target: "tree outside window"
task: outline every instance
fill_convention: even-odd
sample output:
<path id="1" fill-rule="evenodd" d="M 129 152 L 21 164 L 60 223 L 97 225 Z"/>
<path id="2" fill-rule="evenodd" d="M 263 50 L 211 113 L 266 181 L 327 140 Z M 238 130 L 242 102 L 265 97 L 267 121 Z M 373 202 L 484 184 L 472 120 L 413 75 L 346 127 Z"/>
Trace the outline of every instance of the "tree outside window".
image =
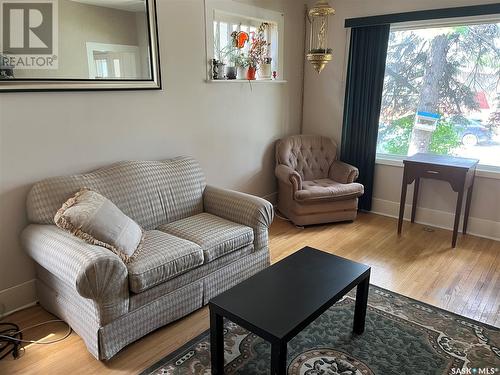
<path id="1" fill-rule="evenodd" d="M 500 23 L 481 24 L 434 28 L 424 28 L 409 30 L 392 30 L 390 35 L 379 129 L 378 152 L 383 154 L 402 155 L 410 155 L 419 152 L 425 152 L 479 158 L 481 164 L 500 166 L 500 93 L 499 89 L 500 77 Z M 435 119 L 434 124 L 420 126 L 420 118 Z"/>

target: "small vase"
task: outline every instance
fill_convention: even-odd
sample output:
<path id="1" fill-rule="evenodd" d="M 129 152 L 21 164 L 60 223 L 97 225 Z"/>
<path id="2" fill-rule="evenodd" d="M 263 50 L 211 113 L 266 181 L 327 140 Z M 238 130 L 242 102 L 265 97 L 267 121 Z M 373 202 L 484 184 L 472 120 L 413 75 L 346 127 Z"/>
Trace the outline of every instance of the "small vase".
<path id="1" fill-rule="evenodd" d="M 272 77 L 272 73 L 271 64 L 261 64 L 259 68 L 259 78 L 262 79 L 271 79 Z"/>
<path id="2" fill-rule="evenodd" d="M 249 67 L 246 76 L 247 80 L 255 80 L 256 78 L 256 73 L 257 69 L 254 67 Z"/>
<path id="3" fill-rule="evenodd" d="M 232 80 L 236 79 L 237 75 L 237 72 L 236 67 L 232 66 L 227 66 L 226 69 L 226 77 L 228 80 Z"/>
<path id="4" fill-rule="evenodd" d="M 247 73 L 247 69 L 249 68 L 240 66 L 237 69 L 237 79 L 242 80 L 246 80 Z"/>
<path id="5" fill-rule="evenodd" d="M 224 66 L 225 68 L 225 64 L 215 59 L 212 59 L 212 79 L 215 80 L 223 80 L 225 79 L 224 75 L 225 71 Z"/>

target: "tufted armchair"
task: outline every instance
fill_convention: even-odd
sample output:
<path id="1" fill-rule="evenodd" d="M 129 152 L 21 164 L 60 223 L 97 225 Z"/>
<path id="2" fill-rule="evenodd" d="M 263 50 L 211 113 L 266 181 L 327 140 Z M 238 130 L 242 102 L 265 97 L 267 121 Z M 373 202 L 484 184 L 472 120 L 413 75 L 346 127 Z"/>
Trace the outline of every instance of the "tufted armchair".
<path id="1" fill-rule="evenodd" d="M 364 193 L 364 186 L 355 182 L 359 174 L 358 169 L 336 159 L 337 146 L 330 138 L 312 135 L 298 135 L 279 140 L 276 145 L 276 166 L 275 173 L 278 180 L 278 209 L 297 225 L 305 225 L 354 220 L 357 214 L 358 197 Z"/>

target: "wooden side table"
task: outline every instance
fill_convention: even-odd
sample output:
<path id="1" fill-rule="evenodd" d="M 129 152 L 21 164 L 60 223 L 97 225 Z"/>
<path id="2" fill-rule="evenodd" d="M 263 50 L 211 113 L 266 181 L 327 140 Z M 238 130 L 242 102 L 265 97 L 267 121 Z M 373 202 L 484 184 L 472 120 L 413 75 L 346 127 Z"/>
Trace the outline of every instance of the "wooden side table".
<path id="1" fill-rule="evenodd" d="M 398 235 L 400 235 L 402 228 L 407 190 L 407 185 L 415 181 L 411 218 L 412 224 L 415 220 L 416 208 L 418 199 L 420 180 L 422 178 L 426 178 L 442 180 L 449 182 L 453 190 L 458 193 L 455 215 L 452 242 L 452 248 L 456 247 L 458 231 L 464 193 L 467 189 L 467 195 L 464 215 L 463 234 L 466 234 L 472 194 L 476 168 L 479 160 L 421 153 L 418 153 L 408 158 L 403 160 L 404 167 L 398 225 Z"/>

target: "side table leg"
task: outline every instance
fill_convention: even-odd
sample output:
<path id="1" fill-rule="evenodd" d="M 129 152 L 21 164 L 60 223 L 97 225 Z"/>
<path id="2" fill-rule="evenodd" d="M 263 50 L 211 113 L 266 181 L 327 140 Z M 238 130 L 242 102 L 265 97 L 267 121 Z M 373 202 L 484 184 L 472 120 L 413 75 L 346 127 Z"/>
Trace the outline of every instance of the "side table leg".
<path id="1" fill-rule="evenodd" d="M 458 193 L 454 223 L 454 226 L 452 240 L 452 248 L 455 248 L 456 246 L 458 233 L 458 229 L 460 220 L 462 205 L 464 192 L 463 187 Z"/>
<path id="2" fill-rule="evenodd" d="M 284 340 L 279 342 L 272 343 L 271 358 L 271 375 L 286 375 L 287 355 L 287 344 Z"/>
<path id="3" fill-rule="evenodd" d="M 472 182 L 471 186 L 468 188 L 466 202 L 464 215 L 463 230 L 463 232 L 464 236 L 467 232 L 468 221 L 470 210 L 472 195 L 474 184 L 474 182 Z"/>
<path id="4" fill-rule="evenodd" d="M 210 308 L 210 335 L 211 357 L 211 370 L 213 375 L 224 375 L 224 348 L 223 325 L 223 317 L 217 314 Z"/>
<path id="5" fill-rule="evenodd" d="M 412 203 L 411 222 L 413 223 L 415 222 L 416 210 L 418 201 L 419 187 L 420 183 L 420 179 L 418 176 L 415 180 L 414 187 L 413 201 Z"/>
<path id="6" fill-rule="evenodd" d="M 403 221 L 405 206 L 406 201 L 407 185 L 407 177 L 406 168 L 403 175 L 403 177 L 401 191 L 401 195 L 400 206 L 398 224 L 398 235 L 402 234 L 401 233 Z"/>
<path id="7" fill-rule="evenodd" d="M 369 287 L 370 273 L 366 278 L 357 285 L 357 291 L 356 296 L 354 317 L 353 332 L 356 334 L 362 334 L 365 329 L 365 322 L 367 306 Z"/>

